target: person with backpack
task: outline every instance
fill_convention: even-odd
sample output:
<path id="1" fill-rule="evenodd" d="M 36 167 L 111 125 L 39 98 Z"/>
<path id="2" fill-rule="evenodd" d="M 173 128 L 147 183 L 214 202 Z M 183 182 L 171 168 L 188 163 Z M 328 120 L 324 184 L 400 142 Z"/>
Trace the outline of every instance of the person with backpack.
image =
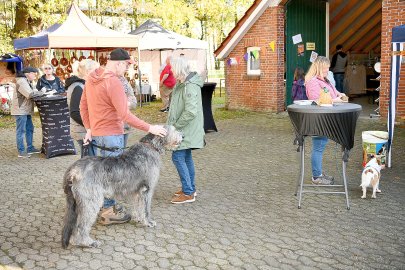
<path id="1" fill-rule="evenodd" d="M 306 89 L 304 84 L 305 84 L 304 72 L 303 68 L 299 67 L 298 66 L 295 70 L 294 75 L 294 79 L 292 89 L 292 97 L 293 101 L 298 100 L 307 100 L 308 98 L 306 94 Z"/>

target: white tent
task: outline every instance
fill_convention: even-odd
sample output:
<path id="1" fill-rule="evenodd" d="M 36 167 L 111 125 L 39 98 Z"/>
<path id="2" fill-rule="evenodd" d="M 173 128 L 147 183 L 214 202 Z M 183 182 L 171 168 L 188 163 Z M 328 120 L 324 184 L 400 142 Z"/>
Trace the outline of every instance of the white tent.
<path id="1" fill-rule="evenodd" d="M 81 49 L 114 48 L 118 47 L 127 48 L 136 48 L 138 45 L 138 37 L 133 35 L 126 34 L 118 32 L 103 26 L 93 21 L 84 14 L 79 8 L 75 2 L 73 2 L 69 10 L 68 17 L 61 25 L 56 24 L 37 34 L 26 38 L 18 39 L 14 40 L 14 46 L 15 50 L 42 48 Z"/>
<path id="2" fill-rule="evenodd" d="M 177 57 L 183 54 L 190 62 L 194 70 L 203 75 L 206 74 L 206 64 L 208 43 L 197 39 L 193 39 L 173 32 L 165 29 L 160 25 L 150 20 L 148 20 L 132 32 L 128 33 L 139 38 L 138 47 L 140 51 L 140 71 L 147 76 L 152 89 L 152 94 L 159 95 L 159 70 L 161 66 L 165 61 L 167 56 Z"/>
<path id="3" fill-rule="evenodd" d="M 131 32 L 129 34 L 139 37 L 139 50 L 164 50 L 187 49 L 198 49 L 207 50 L 208 46 L 207 42 L 200 40 L 187 37 L 165 29 L 160 25 L 156 23 L 151 20 L 148 20 Z"/>

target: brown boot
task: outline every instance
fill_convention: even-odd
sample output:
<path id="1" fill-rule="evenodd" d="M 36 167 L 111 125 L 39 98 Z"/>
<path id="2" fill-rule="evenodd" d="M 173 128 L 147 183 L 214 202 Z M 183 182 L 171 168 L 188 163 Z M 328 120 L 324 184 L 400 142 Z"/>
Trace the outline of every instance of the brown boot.
<path id="1" fill-rule="evenodd" d="M 130 215 L 123 212 L 118 212 L 114 211 L 114 207 L 112 206 L 108 208 L 103 208 L 101 209 L 99 214 L 100 218 L 100 223 L 104 225 L 119 224 L 128 222 L 132 219 Z"/>
<path id="2" fill-rule="evenodd" d="M 175 195 L 173 196 L 181 196 L 179 195 L 184 194 L 184 191 L 183 193 L 182 188 L 181 188 L 173 194 Z M 194 197 L 198 196 L 197 195 L 197 192 L 196 191 L 193 193 Z"/>
<path id="3" fill-rule="evenodd" d="M 184 203 L 193 202 L 195 201 L 195 196 L 193 195 L 187 195 L 183 193 L 182 193 L 178 196 L 174 196 L 171 201 L 171 203 L 176 204 L 180 204 Z"/>

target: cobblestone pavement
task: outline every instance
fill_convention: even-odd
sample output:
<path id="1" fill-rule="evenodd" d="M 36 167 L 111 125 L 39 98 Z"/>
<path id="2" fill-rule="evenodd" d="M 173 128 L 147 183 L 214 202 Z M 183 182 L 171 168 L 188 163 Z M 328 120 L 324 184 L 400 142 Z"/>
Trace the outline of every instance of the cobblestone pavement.
<path id="1" fill-rule="evenodd" d="M 154 198 L 152 212 L 158 224 L 156 228 L 146 228 L 134 223 L 110 226 L 94 225 L 92 235 L 103 243 L 100 248 L 87 249 L 77 248 L 62 249 L 60 241 L 65 202 L 62 187 L 62 178 L 65 168 L 80 157 L 71 155 L 46 159 L 39 154 L 28 159 L 18 159 L 13 130 L 1 130 L 0 141 L 1 182 L 0 197 L 0 269 L 231 269 L 405 269 L 405 152 L 405 129 L 396 128 L 392 168 L 383 170 L 381 182 L 382 193 L 377 195 L 377 199 L 371 199 L 369 190 L 367 199 L 360 199 L 361 153 L 361 130 L 385 130 L 385 126 L 379 120 L 369 119 L 365 113 L 358 121 L 354 148 L 351 153 L 348 169 L 349 188 L 351 209 L 346 211 L 344 195 L 304 195 L 302 209 L 297 209 L 297 199 L 294 194 L 298 170 L 296 146 L 292 146 L 293 136 L 292 127 L 286 113 L 278 114 L 255 114 L 239 119 L 216 121 L 219 132 L 206 134 L 207 148 L 193 152 L 196 168 L 198 196 L 195 203 L 180 205 L 170 205 L 170 198 L 179 186 L 179 181 L 169 153 L 163 156 L 164 166 Z M 336 143 L 330 142 L 325 153 L 325 169 L 331 174 L 337 175 L 337 166 L 341 162 L 336 156 Z M 40 132 L 37 128 L 35 136 L 36 147 L 40 146 Z M 132 136 L 130 141 L 134 142 L 143 134 L 137 133 Z M 306 179 L 310 178 L 307 161 Z"/>

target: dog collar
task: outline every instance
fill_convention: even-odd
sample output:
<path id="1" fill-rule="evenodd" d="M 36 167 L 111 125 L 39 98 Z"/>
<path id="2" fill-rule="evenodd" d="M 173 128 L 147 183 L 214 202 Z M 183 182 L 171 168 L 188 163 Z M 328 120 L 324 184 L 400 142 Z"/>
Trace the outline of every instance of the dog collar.
<path id="1" fill-rule="evenodd" d="M 160 153 L 160 150 L 159 149 L 155 147 L 151 144 L 148 142 L 143 142 L 145 145 L 156 151 Z"/>

